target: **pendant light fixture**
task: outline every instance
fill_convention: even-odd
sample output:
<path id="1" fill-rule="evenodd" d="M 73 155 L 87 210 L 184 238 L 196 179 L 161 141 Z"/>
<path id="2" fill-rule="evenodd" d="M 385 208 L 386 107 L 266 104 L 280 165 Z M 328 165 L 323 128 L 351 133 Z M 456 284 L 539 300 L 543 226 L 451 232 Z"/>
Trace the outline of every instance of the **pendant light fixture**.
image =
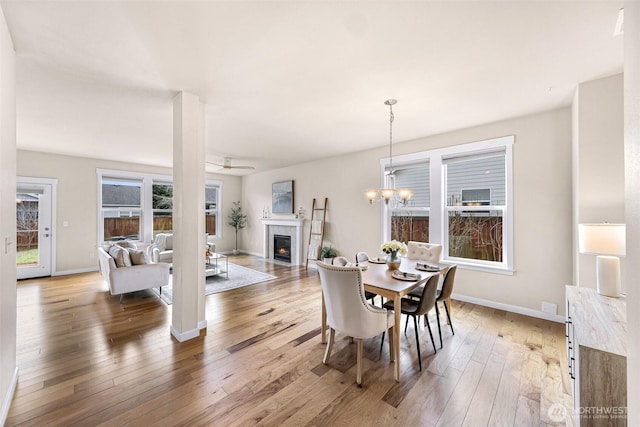
<path id="1" fill-rule="evenodd" d="M 395 171 L 393 167 L 392 140 L 393 134 L 393 122 L 394 120 L 393 107 L 398 101 L 394 99 L 389 99 L 384 102 L 385 105 L 389 106 L 390 113 L 389 166 L 384 175 L 384 187 L 377 190 L 366 190 L 365 195 L 371 204 L 380 197 L 387 205 L 391 199 L 399 201 L 404 205 L 410 200 L 413 195 L 413 191 L 410 189 L 395 189 Z"/>

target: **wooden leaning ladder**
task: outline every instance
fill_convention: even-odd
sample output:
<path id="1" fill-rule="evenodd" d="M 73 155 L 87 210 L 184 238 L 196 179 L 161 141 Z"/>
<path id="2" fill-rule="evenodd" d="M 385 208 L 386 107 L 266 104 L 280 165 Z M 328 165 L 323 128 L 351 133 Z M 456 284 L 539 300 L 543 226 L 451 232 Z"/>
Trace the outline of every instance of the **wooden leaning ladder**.
<path id="1" fill-rule="evenodd" d="M 313 199 L 311 213 L 311 220 L 308 245 L 308 251 L 311 249 L 312 245 L 317 246 L 315 257 L 308 252 L 305 267 L 305 269 L 308 269 L 308 264 L 310 259 L 317 261 L 320 257 L 324 236 L 326 215 L 328 200 L 325 196 L 324 201 L 324 205 L 321 207 L 317 206 L 316 198 Z M 318 231 L 318 226 L 314 227 L 314 221 L 320 220 L 320 213 L 322 216 L 320 226 Z"/>

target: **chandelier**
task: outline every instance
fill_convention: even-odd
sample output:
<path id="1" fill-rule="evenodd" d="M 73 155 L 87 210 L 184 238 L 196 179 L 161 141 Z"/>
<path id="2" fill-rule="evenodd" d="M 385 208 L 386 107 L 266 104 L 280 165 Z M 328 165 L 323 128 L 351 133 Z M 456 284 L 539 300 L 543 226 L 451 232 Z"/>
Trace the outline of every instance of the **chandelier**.
<path id="1" fill-rule="evenodd" d="M 384 177 L 384 187 L 377 190 L 374 189 L 366 190 L 365 194 L 371 205 L 376 199 L 384 200 L 385 204 L 388 204 L 390 200 L 395 200 L 401 202 L 404 206 L 410 200 L 413 195 L 413 191 L 407 188 L 401 189 L 395 189 L 395 171 L 393 168 L 392 141 L 392 133 L 394 117 L 392 108 L 398 101 L 394 99 L 389 99 L 384 102 L 384 104 L 389 106 L 390 114 L 389 163 L 389 167 L 385 170 Z"/>

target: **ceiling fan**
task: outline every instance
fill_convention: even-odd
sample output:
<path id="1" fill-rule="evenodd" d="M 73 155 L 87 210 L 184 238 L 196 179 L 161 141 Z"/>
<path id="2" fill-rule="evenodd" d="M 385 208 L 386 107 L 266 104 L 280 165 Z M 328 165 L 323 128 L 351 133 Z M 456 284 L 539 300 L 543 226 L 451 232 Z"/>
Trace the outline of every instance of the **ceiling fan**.
<path id="1" fill-rule="evenodd" d="M 252 166 L 232 165 L 231 164 L 231 158 L 229 157 L 224 157 L 224 160 L 222 164 L 217 163 L 213 162 L 206 162 L 206 163 L 218 166 L 223 169 L 239 169 L 252 170 L 256 169 Z"/>

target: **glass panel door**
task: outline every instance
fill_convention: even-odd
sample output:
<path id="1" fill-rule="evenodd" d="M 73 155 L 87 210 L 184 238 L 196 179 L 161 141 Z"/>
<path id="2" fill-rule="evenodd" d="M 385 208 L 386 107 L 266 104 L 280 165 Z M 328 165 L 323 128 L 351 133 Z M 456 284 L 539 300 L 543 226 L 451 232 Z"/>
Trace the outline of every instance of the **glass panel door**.
<path id="1" fill-rule="evenodd" d="M 16 241 L 16 251 L 17 279 L 23 279 L 51 275 L 51 243 L 52 239 L 51 220 L 51 185 L 47 184 L 23 183 L 18 182 L 16 194 L 16 228 L 17 232 Z"/>

